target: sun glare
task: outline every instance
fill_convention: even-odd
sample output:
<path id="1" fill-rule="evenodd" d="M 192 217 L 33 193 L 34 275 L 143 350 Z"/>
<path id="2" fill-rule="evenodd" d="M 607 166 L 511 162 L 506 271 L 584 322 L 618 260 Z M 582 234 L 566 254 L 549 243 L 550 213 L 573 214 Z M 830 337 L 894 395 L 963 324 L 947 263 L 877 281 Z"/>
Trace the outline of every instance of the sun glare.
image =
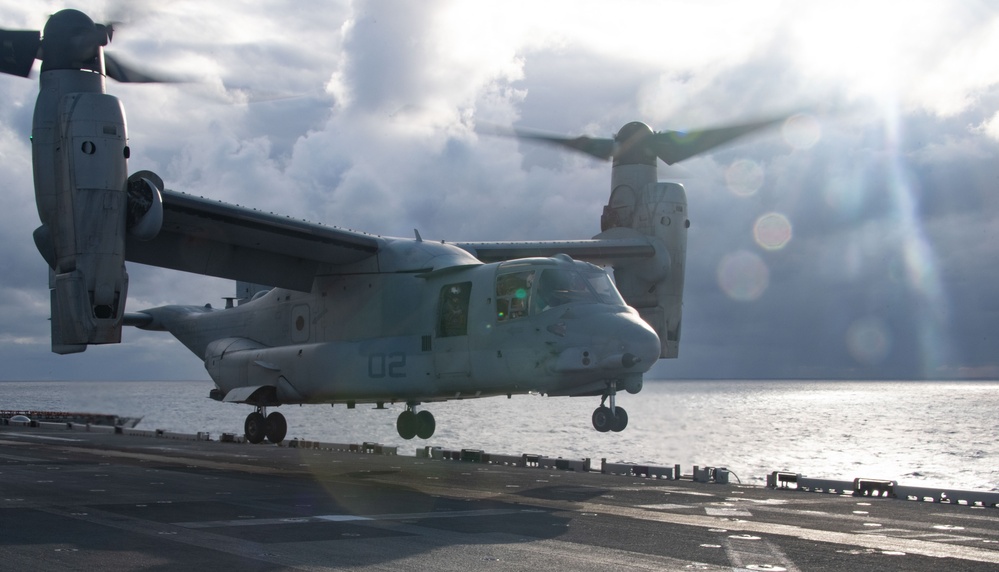
<path id="1" fill-rule="evenodd" d="M 899 63 L 908 59 L 901 57 L 910 33 L 909 22 L 899 17 L 899 6 L 888 3 L 846 3 L 839 4 L 824 4 L 816 6 L 797 17 L 789 19 L 790 32 L 795 39 L 795 56 L 800 66 L 809 73 L 847 83 L 851 93 L 880 96 L 893 92 L 900 78 Z"/>
<path id="2" fill-rule="evenodd" d="M 905 107 L 919 107 L 941 115 L 951 115 L 960 111 L 970 103 L 967 94 L 991 82 L 999 65 L 992 55 L 999 44 L 995 31 L 999 29 L 999 20 L 992 11 L 973 4 L 955 5 L 940 2 L 917 1 L 903 4 L 884 2 L 844 2 L 836 4 L 805 5 L 801 13 L 785 20 L 794 45 L 793 50 L 796 63 L 805 73 L 843 89 L 853 99 L 868 99 L 882 104 L 897 101 Z M 976 28 L 974 32 L 965 29 L 969 23 L 991 22 Z"/>

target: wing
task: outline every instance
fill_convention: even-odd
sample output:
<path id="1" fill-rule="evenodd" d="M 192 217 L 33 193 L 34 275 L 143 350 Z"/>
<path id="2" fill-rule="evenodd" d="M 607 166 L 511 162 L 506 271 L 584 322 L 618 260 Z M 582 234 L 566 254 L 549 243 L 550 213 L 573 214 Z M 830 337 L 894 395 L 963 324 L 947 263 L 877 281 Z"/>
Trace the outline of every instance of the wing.
<path id="1" fill-rule="evenodd" d="M 520 258 L 535 257 L 549 257 L 560 253 L 568 255 L 575 259 L 584 260 L 600 265 L 613 265 L 624 261 L 645 259 L 654 257 L 656 253 L 655 247 L 648 238 L 636 233 L 604 233 L 596 239 L 568 241 L 528 241 L 506 242 L 459 242 L 453 244 L 466 250 L 484 262 L 495 262 Z"/>
<path id="2" fill-rule="evenodd" d="M 162 193 L 164 217 L 162 229 L 153 240 L 142 241 L 130 236 L 126 242 L 126 257 L 128 261 L 200 274 L 309 292 L 315 276 L 321 265 L 341 265 L 355 263 L 376 254 L 384 243 L 379 237 L 281 216 L 164 189 Z"/>

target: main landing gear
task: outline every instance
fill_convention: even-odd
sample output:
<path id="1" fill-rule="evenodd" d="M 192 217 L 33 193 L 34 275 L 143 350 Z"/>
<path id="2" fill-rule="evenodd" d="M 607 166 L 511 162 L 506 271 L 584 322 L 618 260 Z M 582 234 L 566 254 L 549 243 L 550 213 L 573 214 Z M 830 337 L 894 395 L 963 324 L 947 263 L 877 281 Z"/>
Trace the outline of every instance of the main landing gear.
<path id="1" fill-rule="evenodd" d="M 430 438 L 434 433 L 436 426 L 435 420 L 432 414 L 428 411 L 421 411 L 417 413 L 415 410 L 417 403 L 408 403 L 406 409 L 399 416 L 397 422 L 397 428 L 399 435 L 403 438 L 408 440 L 417 437 L 424 439 Z"/>
<path id="2" fill-rule="evenodd" d="M 625 429 L 628 423 L 628 415 L 624 408 L 616 406 L 615 402 L 616 394 L 616 383 L 611 383 L 608 388 L 608 392 L 602 397 L 600 406 L 592 413 L 592 423 L 594 428 L 600 432 L 606 432 L 608 431 L 619 432 Z M 609 407 L 605 405 L 609 397 Z"/>
<path id="3" fill-rule="evenodd" d="M 285 437 L 287 433 L 287 423 L 285 418 L 281 413 L 273 412 L 268 415 L 264 406 L 258 406 L 255 412 L 248 415 L 245 421 L 244 426 L 245 437 L 247 441 L 254 444 L 262 442 L 265 438 L 272 443 L 280 443 Z"/>

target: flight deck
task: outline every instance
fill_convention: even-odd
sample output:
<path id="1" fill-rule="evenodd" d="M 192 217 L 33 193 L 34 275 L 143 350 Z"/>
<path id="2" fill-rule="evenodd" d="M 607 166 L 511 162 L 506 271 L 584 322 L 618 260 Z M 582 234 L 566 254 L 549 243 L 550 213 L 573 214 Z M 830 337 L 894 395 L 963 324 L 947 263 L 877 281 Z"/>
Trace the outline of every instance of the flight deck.
<path id="1" fill-rule="evenodd" d="M 999 564 L 999 516 L 994 493 L 925 495 L 925 489 L 905 488 L 888 481 L 826 482 L 785 473 L 771 475 L 771 487 L 740 485 L 723 472 L 702 468 L 688 476 L 669 467 L 643 467 L 546 458 L 542 455 L 492 455 L 479 451 L 417 450 L 418 456 L 370 443 L 337 448 L 300 440 L 277 445 L 251 445 L 231 436 L 190 435 L 44 423 L 37 427 L 0 425 L 0 561 L 9 569 L 79 570 L 83 569 L 386 570 L 799 570 L 995 570 Z"/>

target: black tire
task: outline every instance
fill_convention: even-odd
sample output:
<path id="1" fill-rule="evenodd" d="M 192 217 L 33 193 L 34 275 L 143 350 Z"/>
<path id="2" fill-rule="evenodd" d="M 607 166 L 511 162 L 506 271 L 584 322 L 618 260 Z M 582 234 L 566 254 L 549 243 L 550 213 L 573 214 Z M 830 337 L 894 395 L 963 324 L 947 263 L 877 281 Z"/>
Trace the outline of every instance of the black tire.
<path id="1" fill-rule="evenodd" d="M 416 414 L 417 426 L 416 435 L 421 439 L 428 439 L 434 434 L 436 425 L 434 416 L 428 411 L 421 411 Z"/>
<path id="2" fill-rule="evenodd" d="M 615 407 L 615 414 L 611 429 L 613 432 L 621 432 L 628 426 L 628 415 L 624 408 L 619 407 Z"/>
<path id="3" fill-rule="evenodd" d="M 248 442 L 256 444 L 262 442 L 266 435 L 266 421 L 263 415 L 258 412 L 253 412 L 247 416 L 244 425 L 244 429 L 245 437 Z"/>
<path id="4" fill-rule="evenodd" d="M 272 412 L 266 417 L 265 424 L 265 432 L 267 440 L 276 444 L 283 441 L 287 433 L 287 423 L 285 418 L 280 412 Z"/>
<path id="5" fill-rule="evenodd" d="M 613 427 L 613 418 L 609 408 L 605 406 L 601 406 L 594 410 L 591 420 L 594 428 L 600 432 L 607 432 Z"/>
<path id="6" fill-rule="evenodd" d="M 407 409 L 400 414 L 397 421 L 397 430 L 400 436 L 401 437 L 408 440 L 416 436 L 418 428 L 418 421 L 415 413 Z"/>

